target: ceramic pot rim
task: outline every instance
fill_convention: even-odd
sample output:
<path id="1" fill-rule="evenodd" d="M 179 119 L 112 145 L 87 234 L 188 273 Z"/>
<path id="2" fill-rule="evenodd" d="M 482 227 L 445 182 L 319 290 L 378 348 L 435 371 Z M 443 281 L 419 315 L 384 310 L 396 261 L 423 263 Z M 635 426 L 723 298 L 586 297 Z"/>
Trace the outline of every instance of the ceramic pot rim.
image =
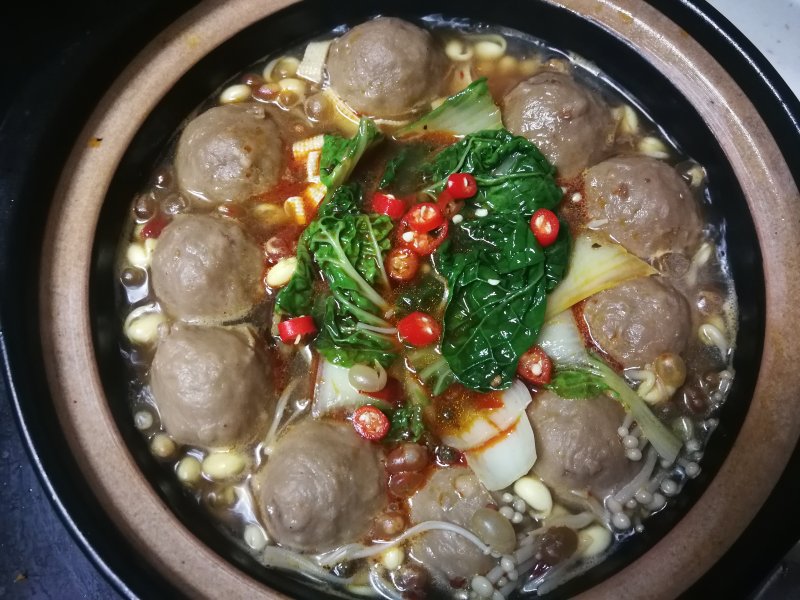
<path id="1" fill-rule="evenodd" d="M 101 206 L 116 168 L 141 123 L 178 79 L 203 56 L 249 25 L 289 5 L 294 0 L 230 0 L 224 3 L 209 1 L 192 10 L 156 38 L 119 77 L 89 119 L 65 167 L 48 220 L 40 280 L 40 314 L 47 376 L 64 434 L 89 485 L 122 532 L 159 572 L 191 597 L 282 597 L 220 558 L 188 531 L 154 492 L 125 445 L 109 409 L 96 364 L 88 310 L 92 246 Z M 800 265 L 790 249 L 800 246 L 800 196 L 785 161 L 761 117 L 734 81 L 701 45 L 655 9 L 641 0 L 548 0 L 593 21 L 627 42 L 668 77 L 693 105 L 719 141 L 739 181 L 753 217 L 764 262 L 767 307 L 764 348 L 759 378 L 751 407 L 734 446 L 708 489 L 678 524 L 646 554 L 588 592 L 594 597 L 673 597 L 685 589 L 716 561 L 738 536 L 766 498 L 784 468 L 800 433 L 800 396 L 790 391 L 800 389 L 799 348 L 783 324 L 797 322 L 800 312 L 793 295 L 800 290 Z"/>

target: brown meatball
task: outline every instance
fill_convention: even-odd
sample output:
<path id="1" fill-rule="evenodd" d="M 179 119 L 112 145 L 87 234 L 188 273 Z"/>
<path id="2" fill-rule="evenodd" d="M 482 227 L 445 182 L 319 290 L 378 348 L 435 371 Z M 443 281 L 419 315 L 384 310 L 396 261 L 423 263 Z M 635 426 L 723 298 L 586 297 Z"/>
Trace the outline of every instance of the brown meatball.
<path id="1" fill-rule="evenodd" d="M 697 205 L 686 183 L 671 166 L 659 160 L 643 156 L 628 156 L 609 159 L 588 169 L 585 174 L 585 194 L 588 217 L 598 223 L 608 222 L 596 228 L 605 231 L 634 254 L 646 260 L 666 252 L 686 252 L 692 250 L 700 239 L 702 226 Z"/>
<path id="2" fill-rule="evenodd" d="M 350 426 L 344 423 L 308 419 L 293 427 L 278 440 L 276 447 L 264 468 L 256 474 L 254 484 L 256 498 L 268 531 L 277 542 L 292 549 L 307 552 L 324 552 L 345 543 L 357 541 L 366 534 L 376 513 L 384 507 L 386 501 L 385 472 L 380 463 L 377 446 L 360 438 Z"/>
<path id="3" fill-rule="evenodd" d="M 231 104 L 212 108 L 201 114 L 187 125 L 180 137 L 176 151 L 175 168 L 179 185 L 184 191 L 201 200 L 210 202 L 243 201 L 250 197 L 267 191 L 276 184 L 280 176 L 283 147 L 277 126 L 261 106 L 246 104 Z"/>
<path id="4" fill-rule="evenodd" d="M 379 18 L 356 26 L 332 44 L 327 61 L 327 68 L 332 89 L 356 111 L 379 117 L 394 117 L 402 115 L 435 97 L 444 79 L 446 59 L 430 33 L 412 24 L 397 18 Z"/>
<path id="5" fill-rule="evenodd" d="M 150 378 L 151 389 L 165 429 L 178 443 L 211 447 L 229 446 L 249 441 L 262 431 L 274 400 L 272 390 L 267 382 L 265 365 L 254 349 L 248 336 L 239 331 L 213 327 L 182 326 L 175 329 L 159 344 L 152 364 Z"/>
<path id="6" fill-rule="evenodd" d="M 669 352 L 679 354 L 685 350 L 690 332 L 690 311 L 687 301 L 679 292 L 655 276 L 631 280 L 613 288 L 601 292 L 589 298 L 584 305 L 583 313 L 591 336 L 598 346 L 624 367 L 641 367 L 653 361 L 662 353 Z"/>
<path id="7" fill-rule="evenodd" d="M 474 513 L 493 502 L 492 497 L 468 467 L 450 467 L 436 470 L 424 487 L 409 499 L 411 521 L 415 524 L 430 520 L 446 521 L 467 528 Z M 443 583 L 460 577 L 467 578 L 477 573 L 484 573 L 491 568 L 493 561 L 473 544 L 457 534 L 447 531 L 430 531 L 416 538 L 411 549 L 412 556 L 423 564 Z"/>
<path id="8" fill-rule="evenodd" d="M 610 109 L 600 97 L 565 74 L 554 72 L 542 72 L 520 83 L 504 97 L 503 119 L 506 126 L 512 133 L 523 136 L 538 146 L 542 152 L 557 168 L 559 177 L 570 178 L 577 175 L 585 168 L 604 158 L 610 151 L 616 125 Z"/>
<path id="9" fill-rule="evenodd" d="M 257 244 L 250 239 L 236 222 L 204 215 L 180 215 L 163 230 L 153 255 L 151 269 L 154 292 L 167 311 L 178 319 L 195 322 L 218 322 L 242 316 L 251 309 L 262 293 L 261 279 L 263 268 L 262 252 Z"/>
<path id="10" fill-rule="evenodd" d="M 533 470 L 564 502 L 577 501 L 578 497 L 570 492 L 584 493 L 588 492 L 599 500 L 624 486 L 634 476 L 641 465 L 626 458 L 625 451 L 617 432 L 624 419 L 624 412 L 619 403 L 605 396 L 582 400 L 564 399 L 547 390 L 537 394 L 527 410 L 536 437 L 537 457 Z"/>

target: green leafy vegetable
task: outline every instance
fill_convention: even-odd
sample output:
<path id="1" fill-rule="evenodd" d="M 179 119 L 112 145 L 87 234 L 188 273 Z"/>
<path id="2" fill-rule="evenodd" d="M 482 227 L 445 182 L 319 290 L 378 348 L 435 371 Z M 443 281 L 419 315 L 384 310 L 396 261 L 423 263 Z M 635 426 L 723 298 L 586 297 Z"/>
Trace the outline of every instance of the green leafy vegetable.
<path id="1" fill-rule="evenodd" d="M 396 179 L 398 171 L 405 162 L 409 153 L 409 147 L 403 147 L 398 153 L 387 162 L 382 178 L 378 185 L 379 189 L 387 189 Z"/>
<path id="2" fill-rule="evenodd" d="M 435 268 L 448 280 L 449 297 L 445 314 L 441 352 L 459 382 L 472 389 L 485 392 L 508 387 L 513 382 L 519 357 L 533 345 L 544 320 L 547 293 L 555 287 L 565 273 L 570 249 L 569 229 L 563 225 L 557 241 L 543 250 L 529 227 L 530 216 L 539 208 L 555 209 L 562 192 L 553 179 L 554 169 L 533 144 L 502 129 L 470 135 L 437 155 L 428 168 L 430 184 L 426 192 L 436 195 L 452 172 L 472 172 L 478 183 L 478 194 L 467 202 L 466 220 L 452 226 L 450 236 L 434 255 Z M 479 208 L 487 210 L 488 216 L 468 218 Z"/>
<path id="3" fill-rule="evenodd" d="M 407 401 L 405 405 L 388 414 L 392 426 L 386 438 L 391 441 L 419 441 L 425 431 L 423 411 L 430 401 L 426 392 L 419 384 L 410 372 L 405 371 L 403 384 Z"/>
<path id="4" fill-rule="evenodd" d="M 290 281 L 277 295 L 275 303 L 275 308 L 277 312 L 294 316 L 308 315 L 312 310 L 314 295 L 314 285 L 313 260 L 308 250 L 304 234 L 298 241 L 296 256 L 297 264 L 295 271 Z"/>
<path id="5" fill-rule="evenodd" d="M 302 234 L 298 244 L 298 267 L 289 283 L 276 297 L 276 312 L 296 315 L 314 313 L 315 320 L 322 325 L 314 343 L 319 353 L 333 364 L 349 367 L 356 363 L 373 364 L 375 360 L 387 367 L 396 357 L 396 341 L 388 332 L 392 326 L 382 317 L 390 307 L 376 288 L 389 290 L 389 282 L 384 266 L 385 254 L 391 245 L 390 236 L 393 225 L 389 217 L 363 214 L 361 191 L 357 184 L 342 185 L 352 172 L 365 151 L 383 137 L 371 119 L 360 120 L 358 133 L 351 140 L 334 135 L 326 135 L 321 156 L 321 179 L 330 189 L 319 208 L 317 216 Z M 323 297 L 314 293 L 314 264 L 328 285 L 328 293 Z"/>
<path id="6" fill-rule="evenodd" d="M 309 225 L 303 237 L 316 264 L 329 287 L 330 295 L 325 301 L 321 330 L 315 342 L 316 349 L 333 364 L 349 367 L 356 363 L 372 364 L 376 360 L 386 367 L 396 358 L 396 345 L 393 336 L 379 330 L 392 327 L 382 316 L 390 307 L 374 286 L 388 289 L 388 280 L 384 266 L 385 254 L 390 246 L 391 221 L 387 216 L 365 215 L 357 208 L 361 205 L 360 190 L 354 183 L 338 188 L 322 205 L 317 219 Z"/>
<path id="7" fill-rule="evenodd" d="M 382 190 L 388 190 L 398 196 L 407 196 L 415 193 L 423 184 L 423 177 L 422 168 L 436 148 L 434 144 L 428 141 L 419 141 L 403 143 L 398 153 L 387 161 L 384 172 L 378 187 Z"/>
<path id="8" fill-rule="evenodd" d="M 397 316 L 401 317 L 412 312 L 419 311 L 434 315 L 440 314 L 446 305 L 447 297 L 446 280 L 432 269 L 430 272 L 420 274 L 413 280 L 396 288 L 395 293 L 395 304 L 398 310 Z"/>
<path id="9" fill-rule="evenodd" d="M 561 397 L 566 399 L 583 400 L 594 398 L 609 389 L 608 385 L 598 375 L 580 368 L 573 367 L 571 368 L 559 369 L 546 387 Z"/>
<path id="10" fill-rule="evenodd" d="M 475 178 L 478 185 L 478 194 L 469 202 L 473 206 L 497 211 L 512 212 L 529 218 L 537 208 L 554 208 L 560 201 L 562 193 L 554 178 L 555 170 L 536 146 L 521 136 L 515 136 L 505 129 L 483 131 L 470 135 L 439 153 L 426 169 L 429 185 L 424 191 L 432 197 L 436 198 L 446 184 L 449 175 L 456 172 L 471 173 Z"/>
<path id="11" fill-rule="evenodd" d="M 438 353 L 432 348 L 427 347 L 410 351 L 407 356 L 409 362 L 414 369 L 418 377 L 427 387 L 433 396 L 437 396 L 444 392 L 451 384 L 455 382 L 455 377 L 446 359 Z"/>
<path id="12" fill-rule="evenodd" d="M 449 97 L 438 107 L 416 121 L 399 129 L 395 133 L 396 137 L 404 137 L 433 132 L 444 132 L 456 135 L 464 135 L 483 130 L 492 129 L 499 129 L 503 127 L 500 109 L 495 105 L 488 88 L 486 78 L 480 78 L 472 83 L 463 90 Z"/>
<path id="13" fill-rule="evenodd" d="M 582 362 L 563 366 L 557 365 L 556 373 L 548 387 L 562 398 L 577 400 L 588 400 L 602 393 L 606 393 L 618 401 L 636 422 L 659 455 L 670 462 L 674 462 L 681 450 L 681 442 L 652 412 L 643 399 L 610 367 L 598 358 L 587 353 Z"/>
<path id="14" fill-rule="evenodd" d="M 425 431 L 425 427 L 422 415 L 422 407 L 417 404 L 411 404 L 395 410 L 389 414 L 391 425 L 389 432 L 386 439 L 390 441 L 402 441 L 415 442 L 419 441 Z"/>
<path id="15" fill-rule="evenodd" d="M 441 351 L 458 380 L 471 389 L 486 391 L 506 388 L 513 382 L 519 357 L 533 345 L 543 323 L 546 304 L 547 280 L 545 276 L 546 254 L 537 244 L 529 226 L 523 220 L 513 221 L 501 215 L 494 215 L 470 222 L 464 229 L 472 240 L 458 251 L 454 250 L 459 244 L 455 241 L 446 242 L 435 257 L 437 270 L 448 279 L 450 296 L 445 315 Z M 566 237 L 561 243 L 568 244 Z"/>
<path id="16" fill-rule="evenodd" d="M 334 364 L 347 367 L 356 363 L 371 364 L 376 360 L 387 368 L 396 357 L 397 346 L 394 336 L 382 330 L 391 330 L 392 326 L 383 316 L 390 306 L 375 288 L 388 289 L 389 285 L 384 265 L 385 255 L 391 246 L 390 236 L 393 225 L 389 217 L 363 214 L 360 210 L 362 193 L 357 185 L 349 184 L 338 188 L 324 200 L 316 218 L 304 231 L 298 245 L 298 267 L 288 285 L 278 295 L 275 308 L 280 312 L 296 315 L 311 313 L 316 301 L 315 320 L 322 325 L 314 344 L 321 355 Z M 312 264 L 316 265 L 329 288 L 327 297 L 319 298 L 314 293 Z"/>
<path id="17" fill-rule="evenodd" d="M 361 157 L 367 149 L 382 139 L 384 137 L 370 118 L 362 118 L 359 123 L 359 127 L 355 136 L 349 139 L 333 134 L 325 134 L 323 146 L 320 157 L 320 180 L 331 190 L 335 190 L 348 179 Z"/>

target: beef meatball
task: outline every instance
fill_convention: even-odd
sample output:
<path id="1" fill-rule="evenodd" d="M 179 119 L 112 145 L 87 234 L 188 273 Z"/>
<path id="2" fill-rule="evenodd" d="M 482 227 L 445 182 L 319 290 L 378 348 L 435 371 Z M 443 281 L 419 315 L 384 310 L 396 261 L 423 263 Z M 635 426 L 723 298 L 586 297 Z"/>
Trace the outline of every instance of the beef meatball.
<path id="1" fill-rule="evenodd" d="M 631 280 L 613 288 L 601 292 L 589 298 L 584 305 L 583 314 L 591 336 L 600 348 L 624 367 L 641 367 L 653 361 L 661 354 L 667 352 L 679 354 L 686 348 L 691 326 L 689 306 L 682 294 L 655 276 Z"/>
<path id="2" fill-rule="evenodd" d="M 436 470 L 424 487 L 409 499 L 411 521 L 415 524 L 430 520 L 446 521 L 468 528 L 472 517 L 477 510 L 493 502 L 492 497 L 468 467 L 451 467 Z M 476 573 L 484 573 L 491 568 L 493 561 L 472 543 L 455 533 L 437 530 L 427 532 L 415 539 L 411 550 L 412 556 L 426 566 L 440 582 L 445 583 L 453 579 L 470 577 Z"/>
<path id="3" fill-rule="evenodd" d="M 609 159 L 588 169 L 585 174 L 585 199 L 589 218 L 598 224 L 597 229 L 605 231 L 634 254 L 646 260 L 666 252 L 684 253 L 693 249 L 700 239 L 702 226 L 697 204 L 685 182 L 671 166 L 659 160 L 644 156 L 628 156 Z"/>
<path id="4" fill-rule="evenodd" d="M 587 492 L 599 500 L 618 490 L 631 480 L 641 465 L 626 458 L 625 451 L 617 432 L 624 419 L 624 412 L 619 403 L 605 396 L 580 400 L 564 399 L 547 390 L 537 394 L 526 411 L 534 430 L 538 457 L 533 470 L 565 503 L 580 503 L 579 496 Z"/>
<path id="5" fill-rule="evenodd" d="M 436 96 L 444 79 L 446 59 L 430 33 L 412 24 L 397 18 L 378 18 L 355 27 L 333 43 L 328 56 L 327 65 L 331 88 L 356 111 L 375 116 L 388 118 L 402 115 L 430 100 Z"/>
<path id="6" fill-rule="evenodd" d="M 193 322 L 218 322 L 242 316 L 251 309 L 262 293 L 261 278 L 263 267 L 262 253 L 257 244 L 248 237 L 236 222 L 204 215 L 179 215 L 163 230 L 153 254 L 151 269 L 154 292 L 168 313 L 177 319 Z"/>
<path id="7" fill-rule="evenodd" d="M 184 325 L 174 329 L 157 347 L 150 374 L 150 385 L 165 430 L 179 443 L 209 447 L 229 446 L 249 441 L 263 430 L 274 401 L 273 392 L 267 381 L 265 365 L 261 357 L 254 349 L 251 338 L 241 331 L 214 327 L 197 327 Z"/>
<path id="8" fill-rule="evenodd" d="M 565 74 L 556 72 L 542 72 L 520 83 L 504 97 L 503 119 L 506 126 L 512 133 L 523 136 L 535 144 L 557 169 L 560 178 L 570 178 L 579 174 L 583 169 L 608 155 L 613 141 L 616 124 L 609 107 L 599 96 Z"/>
<path id="9" fill-rule="evenodd" d="M 180 137 L 176 151 L 175 166 L 178 182 L 182 190 L 199 200 L 208 202 L 243 201 L 250 197 L 267 191 L 275 185 L 280 177 L 283 147 L 278 128 L 260 105 L 232 104 L 212 108 L 201 114 L 187 125 Z"/>
<path id="10" fill-rule="evenodd" d="M 263 469 L 256 474 L 254 484 L 255 495 L 268 531 L 277 542 L 294 550 L 306 552 L 324 552 L 347 542 L 354 542 L 366 534 L 376 513 L 383 508 L 386 500 L 385 472 L 380 462 L 377 447 L 358 436 L 350 425 L 343 423 L 308 419 L 293 427 L 279 439 L 273 452 Z"/>

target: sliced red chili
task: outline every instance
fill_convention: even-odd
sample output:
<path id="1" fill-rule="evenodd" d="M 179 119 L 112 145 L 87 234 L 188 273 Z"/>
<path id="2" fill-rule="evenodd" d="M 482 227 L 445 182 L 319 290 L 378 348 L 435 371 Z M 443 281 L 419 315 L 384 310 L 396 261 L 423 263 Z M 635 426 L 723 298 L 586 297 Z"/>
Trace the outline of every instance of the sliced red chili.
<path id="1" fill-rule="evenodd" d="M 409 343 L 413 346 L 420 347 L 432 344 L 439 340 L 442 330 L 438 322 L 431 316 L 422 312 L 412 312 L 397 323 L 398 333 L 402 341 Z"/>
<path id="2" fill-rule="evenodd" d="M 477 194 L 477 183 L 473 175 L 468 173 L 453 173 L 448 178 L 446 188 L 452 197 L 456 199 L 466 199 L 471 198 Z"/>
<path id="3" fill-rule="evenodd" d="M 463 201 L 454 199 L 447 190 L 443 190 L 439 195 L 437 201 L 437 205 L 441 211 L 445 219 L 448 219 L 459 212 L 463 207 Z"/>
<path id="4" fill-rule="evenodd" d="M 414 205 L 405 215 L 403 219 L 414 232 L 421 233 L 427 233 L 441 226 L 444 221 L 444 217 L 441 210 L 436 204 L 427 202 Z"/>
<path id="5" fill-rule="evenodd" d="M 390 422 L 387 416 L 377 408 L 371 405 L 365 405 L 360 407 L 353 413 L 352 422 L 355 431 L 362 437 L 368 440 L 375 441 L 382 439 L 387 435 L 390 427 Z"/>
<path id="6" fill-rule="evenodd" d="M 558 218 L 554 212 L 548 209 L 542 208 L 534 212 L 531 219 L 530 226 L 537 240 L 542 247 L 546 247 L 554 243 L 558 237 L 560 226 Z"/>
<path id="7" fill-rule="evenodd" d="M 300 336 L 314 333 L 318 330 L 312 316 L 306 315 L 292 318 L 282 321 L 278 325 L 278 331 L 282 341 L 285 343 L 292 343 Z"/>
<path id="8" fill-rule="evenodd" d="M 402 199 L 395 197 L 394 195 L 381 192 L 377 192 L 373 195 L 372 202 L 373 210 L 377 213 L 389 216 L 393 220 L 397 220 L 403 217 L 406 211 L 406 202 Z"/>
<path id="9" fill-rule="evenodd" d="M 387 382 L 383 389 L 375 392 L 370 392 L 360 391 L 361 394 L 368 396 L 377 400 L 380 400 L 392 406 L 396 406 L 400 404 L 403 398 L 403 389 L 399 381 L 393 377 L 388 377 Z"/>
<path id="10" fill-rule="evenodd" d="M 517 373 L 521 378 L 534 385 L 543 385 L 547 384 L 551 381 L 553 366 L 552 360 L 550 358 L 540 346 L 536 345 L 531 348 L 521 356 L 517 369 Z"/>
<path id="11" fill-rule="evenodd" d="M 410 249 L 419 256 L 425 256 L 429 255 L 446 239 L 449 228 L 448 221 L 443 221 L 440 227 L 431 232 L 425 233 L 419 233 L 410 228 L 404 217 L 395 229 L 399 246 Z"/>
<path id="12" fill-rule="evenodd" d="M 159 213 L 154 216 L 145 223 L 142 228 L 140 233 L 141 239 L 158 238 L 165 227 L 169 224 L 170 220 L 164 215 Z"/>
<path id="13" fill-rule="evenodd" d="M 391 250 L 388 255 L 386 261 L 386 265 L 389 277 L 398 281 L 411 281 L 416 275 L 419 268 L 419 257 L 411 249 L 404 247 L 396 247 Z"/>

